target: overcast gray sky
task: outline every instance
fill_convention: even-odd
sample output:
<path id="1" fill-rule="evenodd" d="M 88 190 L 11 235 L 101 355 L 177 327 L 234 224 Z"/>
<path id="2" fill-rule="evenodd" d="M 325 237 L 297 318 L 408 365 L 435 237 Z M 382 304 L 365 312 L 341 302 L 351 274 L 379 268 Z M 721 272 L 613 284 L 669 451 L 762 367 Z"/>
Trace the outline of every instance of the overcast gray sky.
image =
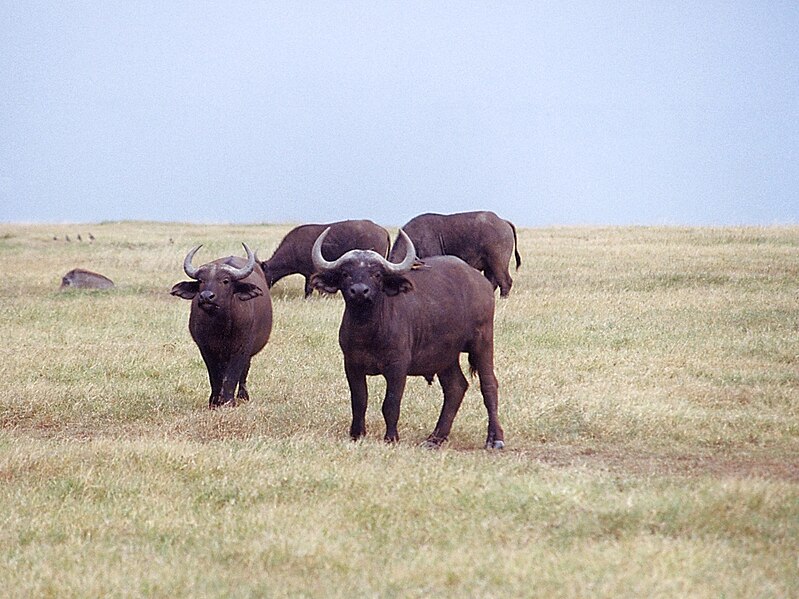
<path id="1" fill-rule="evenodd" d="M 322 222 L 361 216 L 388 226 L 402 224 L 420 212 L 491 209 L 522 226 L 585 224 L 765 225 L 799 223 L 799 1 L 512 2 L 508 1 L 179 2 L 168 1 L 4 1 L 0 6 L 0 220 L 7 222 L 87 222 L 128 219 L 204 222 Z"/>

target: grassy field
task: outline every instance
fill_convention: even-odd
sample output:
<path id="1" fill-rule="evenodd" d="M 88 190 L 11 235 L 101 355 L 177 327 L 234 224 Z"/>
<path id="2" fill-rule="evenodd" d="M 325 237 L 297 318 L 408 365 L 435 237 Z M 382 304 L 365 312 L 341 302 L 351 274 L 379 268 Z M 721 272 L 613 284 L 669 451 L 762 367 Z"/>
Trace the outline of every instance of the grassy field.
<path id="1" fill-rule="evenodd" d="M 249 386 L 253 401 L 239 408 L 208 411 L 206 370 L 187 330 L 189 303 L 168 295 L 172 284 L 185 278 L 180 265 L 189 247 L 204 243 L 195 263 L 241 251 L 242 240 L 267 258 L 289 226 L 211 226 L 128 222 L 85 225 L 0 225 L 1 375 L 6 390 L 0 399 L 0 590 L 7 597 L 742 597 L 799 597 L 799 228 L 564 228 L 519 230 L 522 263 L 509 299 L 497 301 L 495 346 L 501 417 L 508 445 L 504 451 L 483 451 L 486 417 L 475 380 L 444 449 L 432 452 L 418 447 L 433 427 L 442 403 L 440 387 L 410 378 L 402 408 L 399 445 L 384 445 L 381 410 L 382 380 L 370 379 L 369 437 L 360 443 L 348 441 L 350 407 L 336 335 L 344 302 L 338 297 L 302 299 L 302 278 L 290 277 L 272 289 L 275 322 L 271 341 L 253 361 Z M 59 292 L 60 277 L 75 266 L 102 272 L 118 284 L 108 292 Z"/>

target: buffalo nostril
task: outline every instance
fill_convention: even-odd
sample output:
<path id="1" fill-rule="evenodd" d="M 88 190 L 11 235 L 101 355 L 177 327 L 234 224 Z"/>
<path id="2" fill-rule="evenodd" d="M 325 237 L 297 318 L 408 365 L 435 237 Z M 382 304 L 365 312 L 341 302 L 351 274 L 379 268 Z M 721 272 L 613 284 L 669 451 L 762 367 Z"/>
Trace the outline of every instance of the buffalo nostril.
<path id="1" fill-rule="evenodd" d="M 350 296 L 353 298 L 366 298 L 369 296 L 370 290 L 368 286 L 364 284 L 357 284 L 350 287 Z"/>

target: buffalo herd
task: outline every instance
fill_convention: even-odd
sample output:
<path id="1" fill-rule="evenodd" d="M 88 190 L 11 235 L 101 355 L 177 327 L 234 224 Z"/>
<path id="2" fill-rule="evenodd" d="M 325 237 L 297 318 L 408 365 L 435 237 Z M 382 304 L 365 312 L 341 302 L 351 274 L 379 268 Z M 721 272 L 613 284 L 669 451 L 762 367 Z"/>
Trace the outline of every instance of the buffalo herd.
<path id="1" fill-rule="evenodd" d="M 269 259 L 261 262 L 244 243 L 246 257 L 219 258 L 196 268 L 192 262 L 201 245 L 189 251 L 182 266 L 190 280 L 174 284 L 171 294 L 191 301 L 189 331 L 207 367 L 210 384 L 209 408 L 232 406 L 249 399 L 246 381 L 252 357 L 266 345 L 272 328 L 272 306 L 269 290 L 282 277 L 300 273 L 305 279 L 305 298 L 315 290 L 329 294 L 341 292 L 345 305 L 338 336 L 351 400 L 352 418 L 350 437 L 355 440 L 366 435 L 365 417 L 368 398 L 366 376 L 382 374 L 387 385 L 382 405 L 386 442 L 399 441 L 398 425 L 401 401 L 408 376 L 422 376 L 431 384 L 437 375 L 445 396 L 440 416 L 424 445 L 435 449 L 445 442 L 469 384 L 460 366 L 459 355 L 466 352 L 472 376 L 477 375 L 488 417 L 486 449 L 504 448 L 504 433 L 498 417 L 498 382 L 494 372 L 494 292 L 499 286 L 501 298 L 507 297 L 513 283 L 507 266 L 513 255 L 518 270 L 520 264 L 515 225 L 489 211 L 450 214 L 422 214 L 401 227 L 393 247 L 387 230 L 368 220 L 351 220 L 325 224 L 305 224 L 290 230 Z"/>

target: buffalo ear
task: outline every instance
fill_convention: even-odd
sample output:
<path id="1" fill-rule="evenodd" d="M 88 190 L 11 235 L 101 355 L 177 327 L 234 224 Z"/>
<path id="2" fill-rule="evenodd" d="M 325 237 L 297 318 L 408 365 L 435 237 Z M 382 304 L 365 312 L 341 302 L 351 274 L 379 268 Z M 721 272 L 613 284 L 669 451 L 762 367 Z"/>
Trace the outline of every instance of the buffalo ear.
<path id="1" fill-rule="evenodd" d="M 185 281 L 176 284 L 171 288 L 170 294 L 185 299 L 192 300 L 199 291 L 199 281 Z"/>
<path id="2" fill-rule="evenodd" d="M 312 276 L 310 282 L 312 287 L 324 293 L 331 294 L 335 294 L 339 289 L 339 279 L 335 274 L 325 273 L 317 273 Z"/>
<path id="3" fill-rule="evenodd" d="M 234 288 L 234 293 L 239 300 L 246 301 L 254 298 L 263 295 L 261 288 L 256 285 L 249 283 L 236 282 Z"/>
<path id="4" fill-rule="evenodd" d="M 385 276 L 383 279 L 383 291 L 388 296 L 395 296 L 401 293 L 407 293 L 414 289 L 412 282 L 404 276 L 392 275 L 394 276 Z"/>

